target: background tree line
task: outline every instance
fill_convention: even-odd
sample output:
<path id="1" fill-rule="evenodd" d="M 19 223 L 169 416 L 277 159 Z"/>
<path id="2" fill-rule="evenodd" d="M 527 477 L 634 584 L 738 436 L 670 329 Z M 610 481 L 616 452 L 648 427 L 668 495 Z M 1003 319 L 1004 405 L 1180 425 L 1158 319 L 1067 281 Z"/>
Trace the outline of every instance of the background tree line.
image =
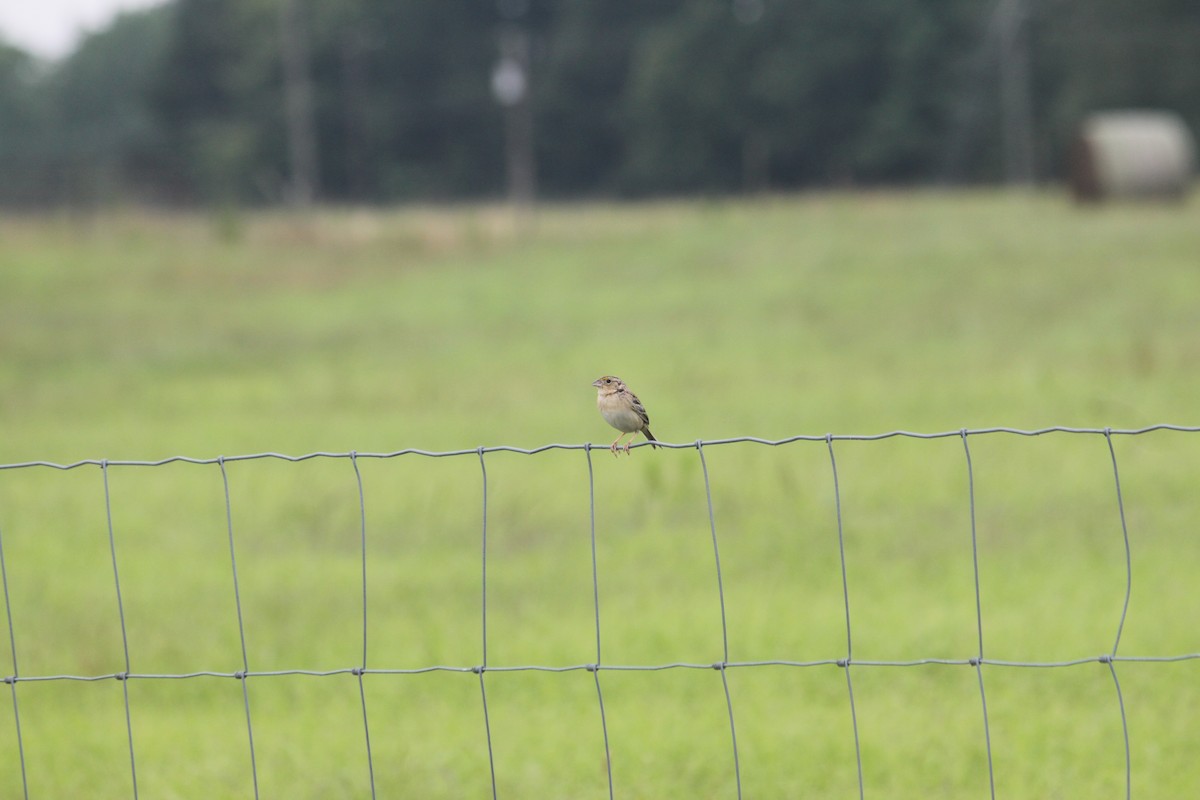
<path id="1" fill-rule="evenodd" d="M 174 0 L 163 7 L 122 15 L 107 29 L 87 37 L 69 57 L 50 66 L 0 42 L 0 202 L 10 205 L 107 202 L 280 202 L 294 182 L 294 115 L 304 117 L 315 145 L 311 176 L 317 198 L 338 203 L 498 196 L 505 190 L 505 111 L 492 96 L 492 77 L 504 31 L 519 30 L 528 44 L 533 147 L 540 194 L 553 197 L 736 191 L 826 185 L 998 181 L 1004 175 L 999 77 L 1014 45 L 994 30 L 1002 6 L 1027 10 L 1014 29 L 1029 64 L 1028 95 L 1035 169 L 1041 179 L 1060 175 L 1070 131 L 1090 109 L 1133 106 L 1174 109 L 1200 131 L 1200 4 L 1190 0 L 614 0 Z M 298 69 L 305 93 L 289 100 L 284 81 Z"/>

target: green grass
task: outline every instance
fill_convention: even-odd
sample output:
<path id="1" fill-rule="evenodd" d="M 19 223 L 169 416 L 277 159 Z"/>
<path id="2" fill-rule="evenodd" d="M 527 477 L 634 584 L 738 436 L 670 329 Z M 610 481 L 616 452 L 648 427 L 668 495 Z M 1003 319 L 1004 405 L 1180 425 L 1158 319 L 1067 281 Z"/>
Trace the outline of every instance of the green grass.
<path id="1" fill-rule="evenodd" d="M 1004 427 L 1194 425 L 1200 386 L 1200 204 L 1075 209 L 1057 195 L 928 192 L 799 196 L 760 200 L 546 208 L 525 225 L 492 208 L 251 216 L 230 227 L 196 215 L 0 218 L 0 463 L 331 451 L 381 452 L 610 441 L 588 383 L 603 372 L 622 375 L 644 400 L 663 441 Z M 1104 436 L 971 437 L 985 656 L 1008 661 L 1089 659 L 1112 650 L 1125 596 L 1125 549 Z M 855 660 L 966 659 L 979 650 L 964 442 L 953 438 L 836 443 Z M 820 442 L 705 447 L 723 572 L 730 660 L 826 660 L 846 656 L 845 611 L 829 450 Z M 362 663 L 360 516 L 356 475 L 349 459 L 237 461 L 226 464 L 249 667 L 254 671 L 351 668 Z M 25 682 L 16 684 L 30 797 L 132 795 L 123 690 L 127 689 L 141 797 L 248 797 L 253 791 L 241 684 L 230 678 Z M 592 454 L 603 664 L 712 663 L 723 659 L 722 627 L 703 475 L 696 451 L 636 449 L 630 458 Z M 359 458 L 366 508 L 369 668 L 396 669 L 480 664 L 481 464 L 474 456 Z M 107 469 L 132 671 L 165 674 L 242 669 L 220 467 L 177 464 Z M 488 454 L 488 665 L 578 665 L 596 661 L 587 456 L 581 451 Z M 0 523 L 20 675 L 104 675 L 125 669 L 100 468 L 0 470 Z M 1115 685 L 1104 664 L 1051 668 L 983 667 L 998 797 L 1123 796 L 1126 761 Z M 894 798 L 988 796 L 988 771 L 978 677 L 970 666 L 852 667 L 866 796 Z M 1120 655 L 1199 653 L 1198 434 L 1114 437 L 1131 543 L 1133 590 Z M 617 797 L 732 797 L 736 789 L 724 688 L 715 670 L 601 671 Z M 858 779 L 845 672 L 834 666 L 729 669 L 745 797 L 857 797 Z M 363 678 L 379 797 L 489 797 L 491 786 L 477 674 L 367 675 Z M 595 677 L 582 671 L 485 673 L 498 790 L 502 797 L 608 797 Z M 258 784 L 262 797 L 363 797 L 369 792 L 359 684 L 353 675 L 249 679 Z M 1116 664 L 1128 720 L 1135 796 L 1186 796 L 1200 780 L 1193 754 L 1200 749 L 1200 662 Z M 0 718 L 0 797 L 22 795 L 15 725 Z M 0 673 L 13 673 L 8 638 L 0 635 Z"/>

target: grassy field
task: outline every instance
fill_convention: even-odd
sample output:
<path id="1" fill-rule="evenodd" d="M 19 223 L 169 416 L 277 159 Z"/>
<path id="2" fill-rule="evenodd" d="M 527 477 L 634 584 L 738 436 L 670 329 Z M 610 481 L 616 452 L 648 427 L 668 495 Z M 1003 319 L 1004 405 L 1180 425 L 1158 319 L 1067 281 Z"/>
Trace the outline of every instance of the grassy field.
<path id="1" fill-rule="evenodd" d="M 1200 205 L 1075 209 L 1056 194 L 932 193 L 827 194 L 743 201 L 546 208 L 522 223 L 493 208 L 249 216 L 239 220 L 135 214 L 0 218 L 0 463 L 465 448 L 611 441 L 588 384 L 601 373 L 618 373 L 641 395 L 662 441 L 1009 427 L 1200 425 Z M 247 681 L 257 772 L 252 774 L 242 684 L 233 678 L 20 681 L 14 686 L 30 797 L 132 796 L 126 691 L 140 797 L 251 797 L 318 798 L 371 796 L 362 712 L 365 698 L 378 797 L 490 797 L 492 787 L 478 674 L 434 672 L 356 676 L 254 676 Z M 1112 653 L 1126 593 L 1125 547 L 1106 437 L 1061 434 L 971 436 L 984 657 L 1000 661 L 1066 662 Z M 979 654 L 968 481 L 962 439 L 835 442 L 855 661 L 966 659 Z M 705 446 L 720 553 L 730 661 L 819 661 L 847 656 L 846 611 L 829 449 L 820 442 Z M 248 666 L 252 671 L 344 669 L 363 665 L 361 521 L 355 464 L 346 458 L 226 463 Z M 591 453 L 603 665 L 711 664 L 723 660 L 722 620 L 704 480 L 696 449 L 639 449 L 627 458 Z M 360 458 L 367 546 L 367 667 L 380 670 L 481 664 L 481 468 L 476 456 Z M 108 494 L 132 673 L 170 675 L 243 669 L 220 466 L 174 463 L 159 467 L 109 466 Z M 0 673 L 25 677 L 116 674 L 126 669 L 106 511 L 105 471 L 90 467 L 0 469 L 0 529 L 17 651 L 0 635 Z M 587 452 L 555 449 L 541 454 L 488 453 L 487 665 L 573 666 L 597 661 Z M 1094 662 L 1052 668 L 982 667 L 997 797 L 1124 797 L 1126 763 L 1121 711 L 1110 667 Z M 867 798 L 988 797 L 989 780 L 979 675 L 970 665 L 859 666 L 850 668 Z M 1162 432 L 1114 438 L 1130 540 L 1133 589 L 1118 655 L 1169 656 L 1200 652 L 1200 434 Z M 736 784 L 725 690 L 717 670 L 600 671 L 617 798 L 735 797 Z M 745 797 L 858 797 L 859 779 L 845 669 L 830 666 L 734 666 L 726 671 Z M 592 672 L 490 671 L 484 674 L 498 794 L 508 798 L 607 798 L 603 731 Z M 1200 661 L 1116 663 L 1128 726 L 1134 797 L 1188 797 L 1200 786 Z M 0 711 L 0 797 L 22 795 L 16 725 Z"/>

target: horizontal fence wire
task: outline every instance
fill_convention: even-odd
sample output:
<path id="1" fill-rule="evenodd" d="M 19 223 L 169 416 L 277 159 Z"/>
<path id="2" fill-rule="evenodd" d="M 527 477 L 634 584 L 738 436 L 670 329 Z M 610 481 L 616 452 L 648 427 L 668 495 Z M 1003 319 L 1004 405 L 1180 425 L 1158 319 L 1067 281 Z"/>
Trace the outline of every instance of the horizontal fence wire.
<path id="1" fill-rule="evenodd" d="M 554 450 L 606 450 L 610 448 L 592 443 L 554 443 L 531 448 L 523 448 L 505 445 L 441 451 L 412 448 L 383 452 L 346 451 L 342 452 L 319 451 L 300 455 L 291 455 L 274 452 L 200 458 L 179 455 L 153 460 L 86 459 L 67 463 L 32 461 L 0 464 L 0 470 L 39 467 L 68 470 L 86 466 L 134 466 L 155 467 L 175 463 L 207 465 L 264 459 L 298 462 L 316 459 L 385 459 L 411 455 L 436 458 L 482 455 L 497 452 L 505 452 L 532 455 Z M 777 439 L 744 436 L 678 443 L 655 441 L 653 447 L 669 449 L 687 449 L 744 443 L 777 446 L 800 442 L 876 441 L 894 438 L 937 439 L 994 434 L 1005 434 L 1033 437 L 1056 433 L 1114 436 L 1136 436 L 1158 431 L 1193 433 L 1200 432 L 1200 426 L 1186 426 L 1170 424 L 1157 424 L 1135 429 L 1095 428 L 1055 426 L 1036 429 L 1021 429 L 1006 427 L 994 427 L 927 433 L 898 430 L 874 434 L 842 434 L 798 435 Z M 632 444 L 631 448 L 651 446 L 647 440 Z"/>
<path id="2" fill-rule="evenodd" d="M 996 784 L 984 667 L 1054 669 L 1094 663 L 1105 665 L 1114 685 L 1124 741 L 1126 798 L 1132 794 L 1132 764 L 1128 720 L 1117 667 L 1126 663 L 1168 663 L 1200 660 L 1200 652 L 1157 655 L 1118 653 L 1128 613 L 1133 579 L 1131 549 L 1119 468 L 1112 438 L 1164 431 L 1198 434 L 1200 427 L 1160 424 L 1135 429 L 1052 427 L 1030 430 L 996 427 L 927 433 L 900 430 L 868 435 L 798 435 L 776 440 L 753 437 L 739 437 L 679 443 L 655 442 L 660 448 L 697 450 L 703 477 L 721 628 L 722 659 L 715 662 L 677 661 L 653 664 L 613 664 L 603 660 L 600 608 L 600 573 L 596 553 L 596 497 L 592 453 L 609 449 L 595 444 L 549 444 L 533 448 L 499 446 L 443 451 L 405 449 L 388 452 L 317 452 L 294 456 L 274 452 L 207 458 L 176 456 L 155 460 L 88 459 L 67 463 L 40 461 L 0 464 L 0 471 L 43 468 L 69 470 L 96 465 L 102 474 L 109 551 L 124 660 L 123 671 L 103 674 L 23 674 L 18 665 L 18 644 L 9 587 L 10 575 L 0 528 L 0 567 L 9 633 L 11 671 L 1 679 L 9 686 L 24 797 L 30 797 L 18 684 L 60 681 L 96 682 L 115 679 L 122 682 L 131 794 L 139 797 L 134 717 L 130 707 L 128 683 L 137 680 L 231 679 L 241 683 L 247 742 L 247 767 L 256 799 L 259 795 L 259 771 L 251 709 L 251 679 L 285 676 L 324 677 L 348 675 L 356 677 L 361 705 L 363 745 L 371 796 L 376 797 L 375 759 L 372 749 L 364 675 L 396 676 L 435 673 L 471 673 L 478 677 L 482 724 L 481 743 L 488 760 L 491 794 L 497 798 L 497 767 L 486 679 L 486 673 L 591 673 L 595 689 L 609 799 L 616 796 L 602 674 L 712 669 L 721 675 L 731 752 L 730 769 L 738 798 L 742 796 L 742 768 L 738 745 L 736 696 L 730 687 L 728 672 L 758 667 L 839 668 L 845 676 L 860 798 L 865 797 L 864 767 L 853 676 L 858 670 L 931 666 L 968 667 L 974 671 L 978 687 L 990 796 L 996 798 Z M 1064 660 L 1006 660 L 987 656 L 980 585 L 974 473 L 970 439 L 990 435 L 1039 436 L 1050 434 L 1102 436 L 1107 444 L 1124 547 L 1125 567 L 1124 601 L 1111 649 L 1094 655 Z M 965 658 L 861 659 L 854 656 L 854 633 L 844 534 L 842 499 L 835 444 L 842 442 L 878 441 L 897 437 L 919 439 L 962 439 L 969 510 L 975 615 L 976 650 Z M 732 660 L 730 654 L 719 534 L 705 448 L 739 444 L 778 446 L 799 442 L 824 443 L 828 451 L 834 499 L 845 624 L 845 654 L 814 660 Z M 361 569 L 361 659 L 353 665 L 328 670 L 297 669 L 253 670 L 249 659 L 237 561 L 237 541 L 227 464 L 259 459 L 299 462 L 314 459 L 346 459 L 352 465 L 358 502 Z M 481 661 L 473 664 L 433 664 L 411 668 L 375 666 L 368 661 L 367 506 L 360 465 L 361 460 L 409 457 L 439 458 L 473 456 L 478 459 L 481 485 L 480 586 Z M 217 466 L 221 473 L 227 538 L 242 668 L 232 672 L 202 670 L 177 673 L 139 672 L 130 656 L 109 480 L 112 467 L 156 467 L 176 463 Z M 488 454 L 504 452 L 532 455 L 556 450 L 583 450 L 587 461 L 592 597 L 595 634 L 595 661 L 563 665 L 490 663 L 488 656 Z"/>

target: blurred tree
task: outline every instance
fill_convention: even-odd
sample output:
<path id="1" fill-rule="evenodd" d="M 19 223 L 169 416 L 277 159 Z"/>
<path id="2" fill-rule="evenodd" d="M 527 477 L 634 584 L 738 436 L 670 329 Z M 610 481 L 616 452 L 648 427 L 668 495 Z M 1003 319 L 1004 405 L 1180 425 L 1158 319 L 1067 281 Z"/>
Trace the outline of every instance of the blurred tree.
<path id="1" fill-rule="evenodd" d="M 499 192 L 503 184 L 501 115 L 490 95 L 490 75 L 496 56 L 494 3 L 481 0 L 357 0 L 325 9 L 323 29 L 314 26 L 313 47 L 318 100 L 318 137 L 323 145 L 321 172 L 331 195 L 359 199 L 386 200 L 419 197 L 451 197 Z"/>
<path id="2" fill-rule="evenodd" d="M 556 4 L 537 30 L 537 54 L 533 66 L 534 99 L 539 167 L 543 186 L 551 193 L 612 192 L 621 188 L 620 173 L 633 133 L 643 121 L 632 115 L 624 100 L 636 52 L 647 30 L 676 14 L 686 3 L 682 0 L 573 0 L 569 3 Z"/>
<path id="3" fill-rule="evenodd" d="M 153 104 L 186 193 L 224 204 L 239 200 L 278 201 L 282 195 L 286 169 L 276 0 L 175 0 L 173 28 L 162 70 L 156 76 L 152 92 Z"/>
<path id="4" fill-rule="evenodd" d="M 641 40 L 627 101 L 629 116 L 638 121 L 626 168 L 626 185 L 635 190 L 723 190 L 822 183 L 905 181 L 927 176 L 939 152 L 956 95 L 956 68 L 968 52 L 973 4 L 967 0 L 866 0 L 853 4 L 824 0 L 798 4 L 698 0 L 682 8 L 678 16 L 657 26 Z"/>
<path id="5" fill-rule="evenodd" d="M 322 200 L 362 202 L 500 196 L 505 188 L 504 114 L 492 94 L 491 80 L 505 30 L 519 28 L 529 47 L 538 183 L 555 196 L 724 192 L 818 185 L 997 179 L 1003 174 L 999 48 L 989 27 L 999 0 L 570 0 L 305 0 L 294 3 L 306 30 L 313 139 Z M 77 52 L 59 64 L 43 64 L 0 44 L 0 201 L 159 197 L 273 204 L 285 198 L 291 179 L 279 0 L 171 0 L 165 7 L 123 15 L 111 28 L 85 38 Z M 1157 106 L 1175 110 L 1200 131 L 1200 5 L 1193 0 L 1040 0 L 1029 5 L 1033 115 L 1039 174 L 1055 174 L 1073 128 L 1085 112 L 1102 107 Z"/>
<path id="6" fill-rule="evenodd" d="M 171 16 L 164 7 L 140 13 L 119 15 L 108 28 L 84 39 L 76 51 L 54 70 L 48 80 L 54 111 L 53 140 L 56 160 L 70 180 L 62 189 L 75 202 L 89 202 L 161 197 L 167 159 L 163 137 L 148 102 L 149 92 L 162 67 Z"/>
<path id="7" fill-rule="evenodd" d="M 29 204 L 44 205 L 55 201 L 59 195 L 58 186 L 62 176 L 55 163 L 58 148 L 47 136 L 53 128 L 51 117 L 54 106 L 52 100 L 44 90 L 47 68 L 23 51 L 0 41 L 0 204 L 9 205 Z"/>

